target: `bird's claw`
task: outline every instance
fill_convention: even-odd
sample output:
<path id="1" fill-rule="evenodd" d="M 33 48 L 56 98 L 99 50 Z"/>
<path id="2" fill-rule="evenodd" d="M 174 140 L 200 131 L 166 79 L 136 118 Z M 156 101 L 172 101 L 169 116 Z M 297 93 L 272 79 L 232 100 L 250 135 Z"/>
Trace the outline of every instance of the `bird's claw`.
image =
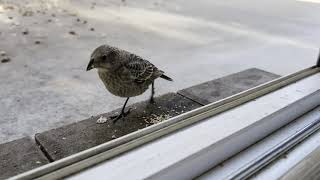
<path id="1" fill-rule="evenodd" d="M 154 98 L 150 98 L 149 102 L 150 104 L 154 104 L 155 103 Z"/>
<path id="2" fill-rule="evenodd" d="M 119 115 L 110 116 L 110 119 L 114 121 L 112 122 L 115 123 L 120 119 L 125 117 L 131 112 L 131 108 L 126 111 L 128 112 L 121 112 L 121 114 Z"/>

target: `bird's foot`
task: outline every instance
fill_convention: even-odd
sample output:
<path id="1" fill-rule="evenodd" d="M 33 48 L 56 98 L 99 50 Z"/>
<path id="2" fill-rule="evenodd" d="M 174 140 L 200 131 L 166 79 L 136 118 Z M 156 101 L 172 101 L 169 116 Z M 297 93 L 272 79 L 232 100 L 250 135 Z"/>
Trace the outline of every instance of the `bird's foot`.
<path id="1" fill-rule="evenodd" d="M 150 104 L 155 104 L 154 98 L 152 96 L 149 101 Z"/>
<path id="2" fill-rule="evenodd" d="M 120 112 L 122 113 L 119 115 L 110 116 L 110 119 L 114 121 L 112 122 L 115 123 L 120 119 L 126 117 L 131 111 L 131 107 L 130 110 L 129 108 L 127 112 L 122 111 L 124 112 Z"/>

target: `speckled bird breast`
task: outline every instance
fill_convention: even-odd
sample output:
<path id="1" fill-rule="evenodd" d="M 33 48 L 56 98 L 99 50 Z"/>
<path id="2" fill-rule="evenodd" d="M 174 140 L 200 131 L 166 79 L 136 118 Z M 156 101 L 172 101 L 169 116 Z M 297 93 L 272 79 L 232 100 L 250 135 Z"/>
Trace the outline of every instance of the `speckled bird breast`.
<path id="1" fill-rule="evenodd" d="M 126 76 L 119 75 L 115 73 L 111 73 L 106 71 L 100 70 L 98 70 L 98 74 L 108 91 L 114 95 L 122 97 L 131 97 L 140 95 L 145 92 L 150 84 L 142 83 L 139 84 L 133 81 L 133 80 Z"/>

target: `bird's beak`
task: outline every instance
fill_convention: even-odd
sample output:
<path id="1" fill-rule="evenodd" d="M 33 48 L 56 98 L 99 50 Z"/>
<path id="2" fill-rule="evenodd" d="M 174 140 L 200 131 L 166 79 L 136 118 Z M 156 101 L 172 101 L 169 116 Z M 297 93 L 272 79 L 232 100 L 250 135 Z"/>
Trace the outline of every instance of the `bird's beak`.
<path id="1" fill-rule="evenodd" d="M 86 70 L 88 71 L 94 68 L 93 63 L 94 63 L 94 59 L 91 59 L 88 65 Z"/>

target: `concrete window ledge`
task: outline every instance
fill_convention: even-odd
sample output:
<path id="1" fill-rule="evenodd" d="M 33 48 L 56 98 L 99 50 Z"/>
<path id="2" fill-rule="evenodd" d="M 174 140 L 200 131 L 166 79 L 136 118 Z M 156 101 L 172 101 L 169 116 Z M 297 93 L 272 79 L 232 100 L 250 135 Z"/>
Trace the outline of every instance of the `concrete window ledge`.
<path id="1" fill-rule="evenodd" d="M 107 117 L 114 113 L 119 111 L 120 109 L 104 114 L 100 115 L 72 124 L 37 134 L 36 133 L 35 139 L 42 149 L 46 154 L 50 161 L 55 161 L 90 148 L 123 136 L 130 133 L 149 126 L 153 123 L 146 123 L 154 119 L 162 118 L 161 121 L 179 115 L 204 105 L 223 99 L 227 97 L 246 90 L 275 79 L 280 76 L 255 68 L 251 68 L 240 72 L 207 82 L 202 83 L 179 91 L 176 93 L 169 93 L 156 98 L 156 103 L 153 105 L 148 103 L 148 101 L 137 103 L 127 108 L 133 108 L 133 112 L 127 116 L 124 120 L 120 120 L 115 124 L 108 122 L 104 124 L 96 124 L 97 119 L 101 116 Z"/>
<path id="2" fill-rule="evenodd" d="M 5 179 L 18 174 L 38 167 L 48 163 L 49 162 L 32 139 L 26 137 L 24 138 L 23 138 L 6 143 L 0 145 L 0 179 Z"/>

